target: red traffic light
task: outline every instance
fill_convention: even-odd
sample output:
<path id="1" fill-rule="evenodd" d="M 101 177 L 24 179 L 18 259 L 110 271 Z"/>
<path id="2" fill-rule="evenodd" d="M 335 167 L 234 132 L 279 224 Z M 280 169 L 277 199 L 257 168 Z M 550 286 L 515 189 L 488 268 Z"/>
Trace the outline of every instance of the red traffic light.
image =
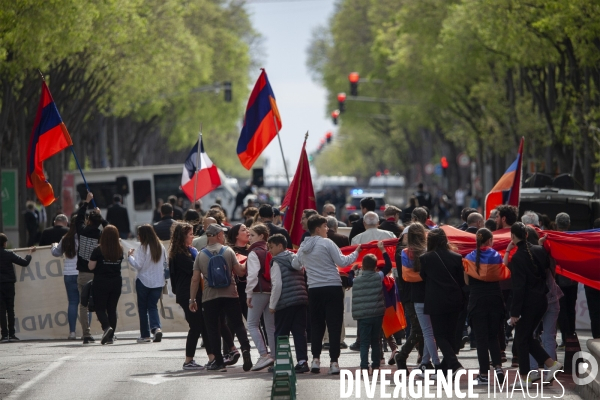
<path id="1" fill-rule="evenodd" d="M 441 157 L 441 165 L 443 169 L 444 169 L 448 168 L 448 164 L 449 165 L 446 157 Z"/>
<path id="2" fill-rule="evenodd" d="M 389 170 L 387 169 L 384 170 L 384 175 L 389 175 Z"/>
<path id="3" fill-rule="evenodd" d="M 332 132 L 327 132 L 325 136 L 327 140 L 328 139 L 331 139 L 332 135 L 333 135 Z"/>
<path id="4" fill-rule="evenodd" d="M 379 171 L 377 171 L 376 174 L 377 177 L 380 177 L 381 176 L 381 172 Z"/>
<path id="5" fill-rule="evenodd" d="M 320 144 L 321 146 L 325 144 L 325 139 L 321 138 L 323 139 L 320 139 Z"/>
<path id="6" fill-rule="evenodd" d="M 343 102 L 345 101 L 347 96 L 346 97 L 346 93 L 342 92 L 337 94 L 337 99 L 339 102 Z"/>
<path id="7" fill-rule="evenodd" d="M 337 119 L 339 116 L 340 115 L 340 111 L 338 110 L 333 110 L 331 114 L 332 118 Z"/>
<path id="8" fill-rule="evenodd" d="M 360 77 L 358 72 L 351 72 L 348 77 L 350 83 L 358 83 Z"/>

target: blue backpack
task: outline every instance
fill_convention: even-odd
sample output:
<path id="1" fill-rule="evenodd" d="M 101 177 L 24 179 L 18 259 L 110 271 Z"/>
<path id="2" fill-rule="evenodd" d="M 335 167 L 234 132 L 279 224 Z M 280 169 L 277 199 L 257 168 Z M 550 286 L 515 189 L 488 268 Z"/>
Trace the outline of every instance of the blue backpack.
<path id="1" fill-rule="evenodd" d="M 226 260 L 223 255 L 227 247 L 223 246 L 218 254 L 214 255 L 206 249 L 202 250 L 209 258 L 207 282 L 209 287 L 214 288 L 225 288 L 231 286 L 231 273 L 228 268 Z"/>

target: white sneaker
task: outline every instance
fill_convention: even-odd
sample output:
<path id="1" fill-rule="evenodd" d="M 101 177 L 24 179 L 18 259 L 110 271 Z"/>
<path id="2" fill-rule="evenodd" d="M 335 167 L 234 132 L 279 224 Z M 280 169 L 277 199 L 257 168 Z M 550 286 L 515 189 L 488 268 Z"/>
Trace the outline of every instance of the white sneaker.
<path id="1" fill-rule="evenodd" d="M 268 355 L 264 355 L 266 356 L 261 356 L 256 363 L 251 369 L 253 371 L 259 371 L 265 368 L 274 364 L 274 360 Z"/>
<path id="2" fill-rule="evenodd" d="M 152 339 L 148 337 L 149 338 L 145 338 L 139 337 L 141 338 L 137 338 L 137 343 L 151 343 L 152 341 Z"/>
<path id="3" fill-rule="evenodd" d="M 555 361 L 553 365 L 550 368 L 544 367 L 544 370 L 546 370 L 546 372 L 544 372 L 545 376 L 545 381 L 549 381 L 550 382 L 554 380 L 554 376 L 555 372 L 563 369 L 563 364 L 557 361 Z"/>
<path id="4" fill-rule="evenodd" d="M 68 340 L 76 340 L 76 333 L 74 332 L 70 332 L 68 336 Z"/>
<path id="5" fill-rule="evenodd" d="M 330 368 L 328 374 L 333 375 L 339 375 L 340 371 L 340 370 L 338 362 L 331 362 L 330 364 Z"/>
<path id="6" fill-rule="evenodd" d="M 311 366 L 311 373 L 320 373 L 320 360 L 318 359 L 313 359 Z"/>

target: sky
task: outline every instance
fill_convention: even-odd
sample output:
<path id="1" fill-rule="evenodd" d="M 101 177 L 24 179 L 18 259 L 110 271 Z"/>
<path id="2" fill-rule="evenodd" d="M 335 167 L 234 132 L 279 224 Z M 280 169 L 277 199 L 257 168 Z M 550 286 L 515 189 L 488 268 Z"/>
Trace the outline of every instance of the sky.
<path id="1" fill-rule="evenodd" d="M 309 137 L 307 143 L 307 153 L 315 150 L 327 131 L 336 131 L 326 108 L 326 99 L 327 93 L 324 87 L 313 81 L 306 66 L 307 51 L 314 27 L 326 24 L 333 13 L 335 0 L 247 0 L 247 7 L 253 26 L 262 36 L 263 61 L 262 66 L 266 71 L 275 96 L 282 121 L 281 140 L 288 167 L 288 172 L 292 177 L 298 162 L 305 133 L 309 130 Z M 284 175 L 282 154 L 278 142 L 275 138 L 262 154 L 268 160 L 264 175 Z M 257 70 L 251 74 L 252 86 L 261 72 Z"/>

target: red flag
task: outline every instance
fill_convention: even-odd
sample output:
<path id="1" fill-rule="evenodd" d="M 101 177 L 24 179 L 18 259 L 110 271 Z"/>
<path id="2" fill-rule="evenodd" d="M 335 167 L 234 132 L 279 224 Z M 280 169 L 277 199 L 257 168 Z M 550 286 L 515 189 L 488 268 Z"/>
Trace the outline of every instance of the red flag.
<path id="1" fill-rule="evenodd" d="M 519 205 L 521 182 L 522 156 L 524 140 L 522 136 L 520 143 L 518 154 L 516 159 L 509 167 L 504 174 L 488 194 L 485 201 L 485 218 L 489 218 L 491 211 L 499 205 L 506 204 L 518 207 Z"/>
<path id="2" fill-rule="evenodd" d="M 38 198 L 43 205 L 47 206 L 53 203 L 55 199 L 52 187 L 45 177 L 43 170 L 43 162 L 64 149 L 72 145 L 72 141 L 64 123 L 58 111 L 45 81 L 42 81 L 42 92 L 31 135 L 28 149 L 27 170 L 26 178 L 28 188 L 33 188 Z"/>
<path id="3" fill-rule="evenodd" d="M 305 140 L 296 172 L 284 199 L 281 206 L 282 210 L 285 209 L 284 226 L 288 231 L 293 245 L 298 247 L 304 231 L 301 224 L 303 210 L 308 209 L 316 209 L 316 205 L 309 164 L 305 148 L 306 144 Z"/>

